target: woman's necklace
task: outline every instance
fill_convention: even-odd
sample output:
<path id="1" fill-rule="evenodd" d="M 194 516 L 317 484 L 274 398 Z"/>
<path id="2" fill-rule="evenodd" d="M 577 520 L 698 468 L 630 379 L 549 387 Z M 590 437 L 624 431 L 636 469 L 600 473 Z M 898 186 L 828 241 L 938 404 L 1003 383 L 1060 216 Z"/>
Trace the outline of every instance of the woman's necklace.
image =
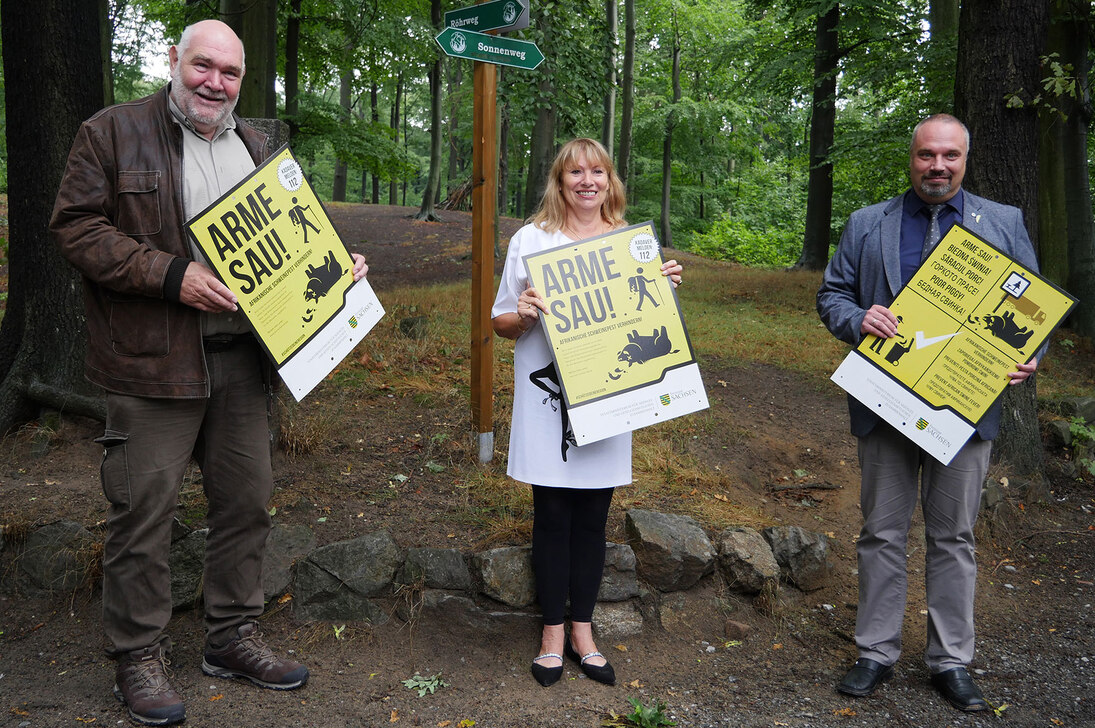
<path id="1" fill-rule="evenodd" d="M 606 227 L 603 220 L 599 220 L 584 232 L 575 227 L 568 221 L 563 227 L 561 231 L 573 240 L 582 240 L 600 235 L 606 231 Z"/>

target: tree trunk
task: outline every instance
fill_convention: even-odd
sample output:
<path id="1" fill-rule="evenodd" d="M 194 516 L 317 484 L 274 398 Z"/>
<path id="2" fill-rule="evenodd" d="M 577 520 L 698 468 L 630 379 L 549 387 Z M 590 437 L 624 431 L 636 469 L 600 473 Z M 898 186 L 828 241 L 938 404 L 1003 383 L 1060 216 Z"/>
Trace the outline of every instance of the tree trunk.
<path id="1" fill-rule="evenodd" d="M 546 58 L 545 62 L 539 67 L 539 77 L 536 104 L 537 112 L 532 133 L 528 173 L 525 194 L 525 209 L 531 211 L 536 210 L 541 199 L 554 152 L 554 139 L 556 114 L 553 72 L 553 30 L 551 17 L 543 14 L 538 22 L 543 35 L 543 45 L 541 49 Z"/>
<path id="2" fill-rule="evenodd" d="M 607 150 L 610 159 L 613 155 L 616 97 L 616 49 L 618 41 L 618 0 L 605 0 L 606 14 L 606 72 L 607 88 L 604 101 L 601 136 L 601 142 Z"/>
<path id="3" fill-rule="evenodd" d="M 461 158 L 457 134 L 459 123 L 459 91 L 462 81 L 462 64 L 459 58 L 451 63 L 448 84 L 449 114 L 448 127 L 448 170 L 446 184 L 447 195 L 451 195 L 462 183 L 461 174 L 463 163 Z"/>
<path id="4" fill-rule="evenodd" d="M 370 91 L 370 98 L 371 118 L 374 124 L 379 123 L 379 89 L 377 83 L 372 83 Z M 378 174 L 374 172 L 371 176 L 372 180 L 371 185 L 371 200 L 372 204 L 379 204 L 380 194 L 380 179 Z"/>
<path id="5" fill-rule="evenodd" d="M 623 95 L 619 153 L 617 161 L 617 169 L 622 182 L 630 191 L 630 158 L 632 142 L 632 128 L 634 105 L 634 70 L 636 31 L 634 0 L 624 0 L 625 14 L 625 40 L 623 74 Z"/>
<path id="6" fill-rule="evenodd" d="M 114 103 L 114 92 L 112 58 L 113 43 L 114 37 L 113 28 L 110 17 L 111 0 L 98 0 L 99 12 L 99 20 L 101 65 L 103 82 L 103 107 L 109 106 Z"/>
<path id="7" fill-rule="evenodd" d="M 499 117 L 499 150 L 497 158 L 499 166 L 498 177 L 498 195 L 497 210 L 499 215 L 506 216 L 509 211 L 509 199 L 508 195 L 509 175 L 510 115 L 509 99 L 507 94 L 500 94 L 501 100 Z M 507 74 L 504 66 L 498 68 L 498 88 L 503 88 L 503 81 Z"/>
<path id="8" fill-rule="evenodd" d="M 442 57 L 439 50 L 435 50 L 436 58 L 429 71 L 431 127 L 430 134 L 430 165 L 427 181 L 419 211 L 415 216 L 415 220 L 435 221 L 439 219 L 435 213 L 435 199 L 439 191 L 442 151 L 442 131 L 441 116 L 442 96 L 441 92 L 442 72 Z M 442 28 L 441 0 L 431 0 L 431 23 L 439 33 Z"/>
<path id="9" fill-rule="evenodd" d="M 1043 51 L 1048 22 L 1048 4 L 1040 0 L 1003 0 L 995 3 L 965 2 L 961 8 L 955 98 L 956 115 L 968 124 L 973 142 L 964 186 L 972 192 L 1006 204 L 1015 205 L 1023 211 L 1028 230 L 1037 247 L 1038 119 L 1031 97 L 1040 91 L 1041 71 L 1038 64 Z M 1021 475 L 1040 476 L 1044 462 L 1037 419 L 1035 377 L 1027 385 L 1005 388 L 1003 424 L 993 455 Z M 1015 93 L 1024 103 L 1018 106 L 1007 104 L 1006 95 Z"/>
<path id="10" fill-rule="evenodd" d="M 246 54 L 246 72 L 242 80 L 238 108 L 241 117 L 276 118 L 277 112 L 275 81 L 277 58 L 277 0 L 249 0 L 245 3 L 240 0 L 221 0 L 220 9 L 223 20 L 232 27 L 243 42 Z"/>
<path id="11" fill-rule="evenodd" d="M 393 138 L 398 142 L 399 134 L 400 110 L 403 92 L 403 75 L 401 70 L 397 75 L 395 97 L 392 106 L 390 118 L 390 126 L 393 131 Z M 389 205 L 398 205 L 398 188 L 397 181 L 393 175 L 389 185 Z"/>
<path id="12" fill-rule="evenodd" d="M 929 0 L 929 19 L 931 38 L 925 70 L 928 108 L 935 112 L 948 112 L 953 110 L 954 99 L 955 67 L 959 19 L 959 0 Z"/>
<path id="13" fill-rule="evenodd" d="M 284 80 L 285 98 L 285 111 L 286 121 L 290 130 L 290 143 L 298 129 L 299 97 L 299 47 L 301 0 L 291 0 L 286 26 L 285 49 L 285 76 Z"/>
<path id="14" fill-rule="evenodd" d="M 1067 290 L 1080 300 L 1071 317 L 1072 328 L 1082 336 L 1095 337 L 1095 231 L 1093 227 L 1092 204 L 1088 171 L 1088 128 L 1092 115 L 1089 81 L 1089 45 L 1092 7 L 1086 0 L 1073 0 L 1064 4 L 1068 10 L 1060 20 L 1064 37 L 1061 62 L 1072 64 L 1076 78 L 1077 97 L 1062 99 L 1067 114 L 1062 137 L 1065 199 L 1068 223 L 1067 245 L 1069 262 L 1068 267 Z"/>
<path id="15" fill-rule="evenodd" d="M 342 158 L 336 158 L 333 177 L 332 201 L 342 202 L 346 201 L 346 192 L 348 171 L 347 164 Z M 340 93 L 339 97 L 340 109 L 340 116 L 344 123 L 349 123 L 350 117 L 352 72 L 346 70 L 340 77 Z M 349 48 L 346 53 L 349 54 Z"/>
<path id="16" fill-rule="evenodd" d="M 810 135 L 810 165 L 808 181 L 805 229 L 802 254 L 795 267 L 821 271 L 827 264 L 830 244 L 833 188 L 833 166 L 830 159 L 835 133 L 835 117 L 836 79 L 839 56 L 839 5 L 835 4 L 823 15 L 819 15 L 816 28 L 814 78 Z"/>
<path id="17" fill-rule="evenodd" d="M 105 412 L 100 392 L 82 377 L 86 338 L 80 280 L 76 271 L 63 260 L 46 233 L 53 205 L 73 139 L 80 123 L 101 107 L 104 93 L 101 73 L 87 71 L 102 68 L 99 3 L 76 0 L 47 0 L 31 4 L 16 0 L 0 0 L 7 148 L 8 152 L 9 262 L 8 300 L 0 331 L 0 432 L 5 432 L 38 415 L 40 404 L 66 412 L 103 418 Z"/>
<path id="18" fill-rule="evenodd" d="M 673 98 L 673 104 L 666 117 L 665 133 L 663 141 L 662 173 L 661 214 L 660 222 L 661 242 L 663 246 L 672 246 L 672 234 L 670 220 L 670 200 L 672 176 L 672 141 L 674 129 L 677 123 L 677 115 L 675 106 L 681 100 L 680 69 L 680 61 L 681 47 L 675 9 L 672 14 L 672 23 L 673 29 L 671 55 Z"/>

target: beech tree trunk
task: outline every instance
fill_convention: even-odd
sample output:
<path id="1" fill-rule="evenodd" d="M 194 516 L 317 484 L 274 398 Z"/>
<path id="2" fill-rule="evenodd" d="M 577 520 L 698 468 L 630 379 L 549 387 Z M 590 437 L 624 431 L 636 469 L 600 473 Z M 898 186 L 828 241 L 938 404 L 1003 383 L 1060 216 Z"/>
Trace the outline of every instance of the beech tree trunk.
<path id="1" fill-rule="evenodd" d="M 830 157 L 835 135 L 837 66 L 839 58 L 839 4 L 835 4 L 817 19 L 810 140 L 810 164 L 808 180 L 804 241 L 801 256 L 795 267 L 821 271 L 827 264 L 830 244 L 833 188 L 833 167 Z"/>
<path id="2" fill-rule="evenodd" d="M 430 143 L 430 165 L 427 181 L 420 208 L 414 219 L 422 221 L 435 221 L 439 219 L 435 213 L 435 200 L 439 191 L 442 153 L 442 95 L 441 91 L 442 75 L 442 57 L 439 50 L 435 50 L 436 58 L 429 71 L 429 80 L 431 96 L 430 109 L 431 118 Z M 431 23 L 439 33 L 442 28 L 441 0 L 431 0 Z"/>
<path id="3" fill-rule="evenodd" d="M 525 208 L 531 213 L 538 208 L 554 153 L 554 139 L 556 114 L 554 89 L 552 52 L 553 46 L 553 32 L 551 16 L 541 15 L 538 21 L 543 37 L 542 51 L 546 58 L 540 67 L 536 102 L 537 112 L 532 134 L 529 166 L 525 194 Z"/>
<path id="4" fill-rule="evenodd" d="M 0 330 L 0 432 L 6 432 L 37 416 L 42 405 L 64 412 L 104 418 L 105 411 L 100 392 L 83 378 L 86 335 L 81 284 L 78 274 L 59 254 L 46 231 L 69 150 L 80 123 L 102 107 L 103 93 L 99 3 L 82 0 L 44 0 L 38 3 L 4 0 L 0 1 L 8 162 L 9 244 L 9 287 L 5 313 Z"/>
<path id="5" fill-rule="evenodd" d="M 618 0 L 606 0 L 605 4 L 606 12 L 606 58 L 605 56 L 607 88 L 604 99 L 601 136 L 601 142 L 608 152 L 609 158 L 613 157 L 613 148 L 615 125 L 616 87 L 616 48 L 618 37 Z"/>
<path id="6" fill-rule="evenodd" d="M 636 26 L 634 0 L 624 0 L 625 14 L 625 38 L 623 72 L 623 94 L 619 152 L 617 160 L 617 170 L 623 184 L 630 190 L 629 182 L 634 104 L 634 73 Z"/>
<path id="7" fill-rule="evenodd" d="M 968 125 L 972 140 L 964 187 L 971 192 L 1005 204 L 1017 206 L 1023 211 L 1028 231 L 1037 250 L 1038 212 L 1038 115 L 1031 101 L 1040 90 L 1040 57 L 1043 53 L 1048 23 L 1048 4 L 1042 0 L 1001 0 L 997 2 L 964 2 L 960 17 L 955 99 L 956 115 Z M 1037 419 L 1035 376 L 1024 385 L 1005 388 L 1003 424 L 994 448 L 994 457 L 1020 475 L 1040 477 L 1043 466 L 1041 439 Z M 1006 100 L 1013 93 L 1024 103 L 1009 105 Z"/>

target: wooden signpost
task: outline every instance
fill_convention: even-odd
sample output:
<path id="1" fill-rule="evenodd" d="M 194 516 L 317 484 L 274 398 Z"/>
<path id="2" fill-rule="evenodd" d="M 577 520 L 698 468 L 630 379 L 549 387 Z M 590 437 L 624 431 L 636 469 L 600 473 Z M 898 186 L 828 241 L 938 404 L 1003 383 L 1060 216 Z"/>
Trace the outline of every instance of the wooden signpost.
<path id="1" fill-rule="evenodd" d="M 445 13 L 446 28 L 434 38 L 446 56 L 472 59 L 474 64 L 473 137 L 471 361 L 471 403 L 472 423 L 478 446 L 480 463 L 492 461 L 494 445 L 492 401 L 493 395 L 493 333 L 490 314 L 493 300 L 495 221 L 497 199 L 497 65 L 507 65 L 532 70 L 543 61 L 543 56 L 534 43 L 488 35 L 487 31 L 507 31 L 528 27 L 528 0 L 491 0 Z"/>

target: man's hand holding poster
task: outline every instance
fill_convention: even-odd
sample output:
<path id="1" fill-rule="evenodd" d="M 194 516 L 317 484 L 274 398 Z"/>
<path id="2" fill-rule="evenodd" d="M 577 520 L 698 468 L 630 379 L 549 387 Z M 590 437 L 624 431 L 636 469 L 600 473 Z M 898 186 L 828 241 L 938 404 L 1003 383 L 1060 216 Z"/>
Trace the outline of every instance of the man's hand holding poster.
<path id="1" fill-rule="evenodd" d="M 187 223 L 187 232 L 202 251 L 212 269 L 237 298 L 239 309 L 247 318 L 261 344 L 278 367 L 278 372 L 298 401 L 323 379 L 383 316 L 384 311 L 367 280 L 353 281 L 353 261 L 288 147 L 282 148 L 226 195 Z"/>
<path id="2" fill-rule="evenodd" d="M 524 260 L 530 283 L 542 296 L 549 312 L 542 323 L 557 367 L 570 420 L 578 445 L 592 442 L 706 408 L 707 398 L 672 284 L 660 273 L 661 251 L 651 222 L 620 229 L 609 234 L 526 256 Z"/>
<path id="3" fill-rule="evenodd" d="M 831 379 L 945 465 L 972 435 L 976 424 L 1003 392 L 1017 363 L 1030 362 L 1077 301 L 1045 279 L 1015 261 L 958 224 L 942 240 L 889 307 L 899 321 L 897 335 L 886 340 L 869 335 L 850 353 Z"/>

